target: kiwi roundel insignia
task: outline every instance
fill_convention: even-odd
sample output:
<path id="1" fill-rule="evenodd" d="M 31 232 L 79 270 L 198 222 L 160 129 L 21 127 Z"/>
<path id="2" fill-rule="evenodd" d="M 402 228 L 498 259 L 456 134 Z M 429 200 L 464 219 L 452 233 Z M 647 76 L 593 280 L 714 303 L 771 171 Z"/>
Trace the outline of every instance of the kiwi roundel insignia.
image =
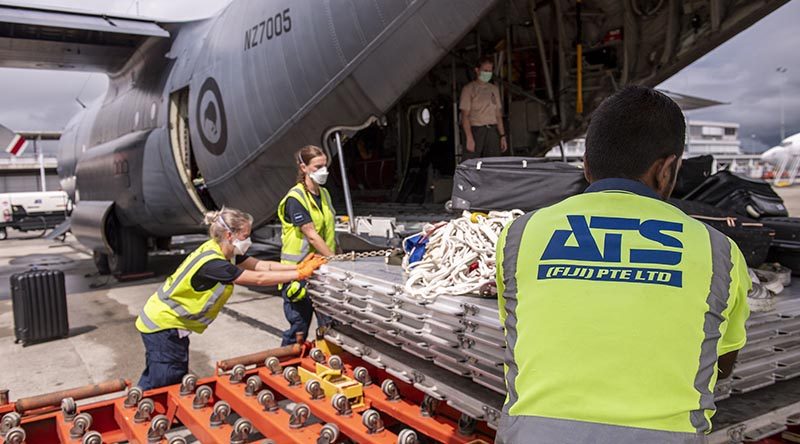
<path id="1" fill-rule="evenodd" d="M 199 93 L 196 111 L 196 122 L 198 122 L 199 132 L 200 137 L 203 144 L 209 152 L 215 155 L 220 155 L 224 153 L 227 143 L 227 123 L 223 101 L 218 85 L 214 78 L 210 77 L 203 82 Z"/>

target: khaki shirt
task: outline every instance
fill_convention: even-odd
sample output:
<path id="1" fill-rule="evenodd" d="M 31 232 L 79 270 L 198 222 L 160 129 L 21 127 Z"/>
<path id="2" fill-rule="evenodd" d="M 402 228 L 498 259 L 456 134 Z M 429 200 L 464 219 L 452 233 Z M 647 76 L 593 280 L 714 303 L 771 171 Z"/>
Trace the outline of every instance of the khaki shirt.
<path id="1" fill-rule="evenodd" d="M 502 102 L 498 87 L 491 83 L 485 83 L 478 80 L 474 80 L 466 85 L 462 89 L 459 108 L 469 119 L 471 126 L 496 125 L 502 114 Z"/>

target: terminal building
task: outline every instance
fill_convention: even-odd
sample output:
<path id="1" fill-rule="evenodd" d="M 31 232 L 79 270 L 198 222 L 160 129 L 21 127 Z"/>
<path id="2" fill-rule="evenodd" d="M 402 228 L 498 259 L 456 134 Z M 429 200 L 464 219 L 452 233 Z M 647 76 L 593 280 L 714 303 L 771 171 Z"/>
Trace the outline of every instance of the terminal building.
<path id="1" fill-rule="evenodd" d="M 739 139 L 739 123 L 690 120 L 687 123 L 687 135 L 685 156 L 690 157 L 709 154 L 714 155 L 737 155 L 741 154 L 741 143 Z"/>
<path id="2" fill-rule="evenodd" d="M 15 156 L 0 150 L 0 194 L 5 193 L 52 191 L 60 191 L 61 187 L 57 172 L 57 158 L 58 138 L 61 134 L 57 132 L 21 132 L 28 140 L 27 149 L 19 155 Z"/>
<path id="3" fill-rule="evenodd" d="M 684 157 L 691 157 L 703 155 L 711 155 L 724 157 L 731 156 L 739 156 L 741 152 L 741 143 L 739 139 L 739 123 L 692 120 L 687 120 L 687 127 L 686 144 Z M 581 159 L 585 151 L 585 138 L 581 137 L 563 143 L 564 157 L 569 160 Z M 562 157 L 560 145 L 551 149 L 545 156 L 549 158 L 558 158 Z"/>

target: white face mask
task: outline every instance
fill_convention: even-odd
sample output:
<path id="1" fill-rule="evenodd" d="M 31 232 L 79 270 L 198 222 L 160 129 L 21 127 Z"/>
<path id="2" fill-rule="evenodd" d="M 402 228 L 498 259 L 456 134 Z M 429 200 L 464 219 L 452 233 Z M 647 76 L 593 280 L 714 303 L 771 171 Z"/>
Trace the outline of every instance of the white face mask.
<path id="1" fill-rule="evenodd" d="M 247 237 L 245 240 L 235 239 L 231 242 L 234 247 L 234 251 L 236 255 L 240 256 L 245 254 L 248 250 L 252 244 L 250 237 Z"/>
<path id="2" fill-rule="evenodd" d="M 309 174 L 308 174 L 311 179 L 316 183 L 320 185 L 324 185 L 327 181 L 328 176 L 329 174 L 326 166 L 324 166 Z"/>

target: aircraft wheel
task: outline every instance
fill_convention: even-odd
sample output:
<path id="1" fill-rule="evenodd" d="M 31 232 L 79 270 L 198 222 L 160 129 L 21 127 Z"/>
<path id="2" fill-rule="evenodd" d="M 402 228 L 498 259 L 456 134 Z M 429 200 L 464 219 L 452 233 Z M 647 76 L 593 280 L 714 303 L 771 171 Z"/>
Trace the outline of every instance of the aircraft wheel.
<path id="1" fill-rule="evenodd" d="M 134 273 L 140 273 L 146 271 L 147 263 L 147 240 L 131 229 L 126 227 L 119 227 L 115 234 L 115 252 L 109 256 L 109 264 L 111 272 L 116 275 L 120 275 Z"/>
<path id="2" fill-rule="evenodd" d="M 109 264 L 109 255 L 95 251 L 93 253 L 93 257 L 94 263 L 100 275 L 111 275 L 111 270 Z"/>

